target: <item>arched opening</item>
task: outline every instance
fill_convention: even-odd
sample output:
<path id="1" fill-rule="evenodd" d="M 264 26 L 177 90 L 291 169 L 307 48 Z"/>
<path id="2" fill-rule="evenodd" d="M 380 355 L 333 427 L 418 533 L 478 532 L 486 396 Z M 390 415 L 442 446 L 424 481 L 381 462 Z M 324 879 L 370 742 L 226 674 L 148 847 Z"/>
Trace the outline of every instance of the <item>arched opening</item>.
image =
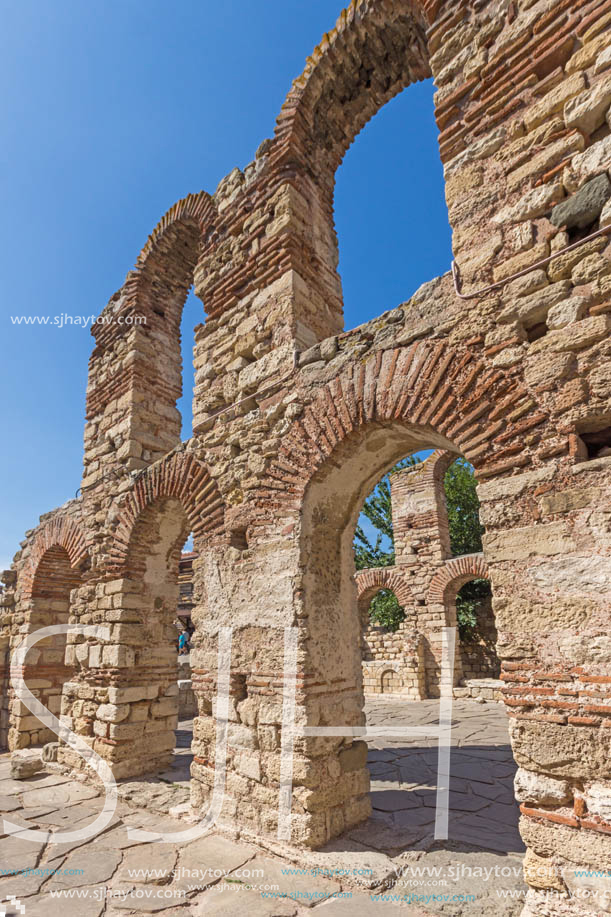
<path id="1" fill-rule="evenodd" d="M 180 437 L 183 442 L 189 439 L 193 436 L 193 400 L 195 384 L 194 354 L 195 344 L 195 328 L 204 322 L 205 316 L 202 302 L 191 289 L 184 304 L 180 325 L 181 373 L 181 394 L 176 403 L 181 419 L 181 430 Z"/>
<path id="2" fill-rule="evenodd" d="M 311 479 L 304 500 L 304 552 L 308 663 L 315 679 L 329 690 L 317 689 L 317 711 L 320 723 L 378 729 L 378 735 L 363 742 L 343 737 L 324 739 L 328 760 L 350 758 L 350 772 L 344 775 L 343 793 L 335 793 L 326 825 L 342 825 L 350 839 L 385 853 L 406 850 L 416 842 L 432 843 L 437 775 L 436 739 L 379 736 L 387 728 L 434 725 L 440 713 L 437 699 L 442 691 L 439 669 L 443 628 L 449 625 L 448 610 L 430 585 L 449 563 L 462 564 L 465 558 L 452 558 L 444 489 L 444 474 L 458 457 L 456 447 L 438 434 L 410 425 L 370 423 L 346 437 Z M 519 814 L 511 792 L 512 760 L 505 710 L 497 704 L 484 708 L 470 699 L 454 699 L 454 745 L 451 759 L 450 840 L 505 854 L 523 850 L 517 827 Z M 403 587 L 405 618 L 383 646 L 374 681 L 370 660 L 363 659 L 360 627 L 373 599 L 383 588 L 397 596 Z M 386 566 L 355 571 L 354 532 L 367 495 L 375 494 L 370 506 L 380 514 L 383 501 L 378 482 L 393 469 L 388 481 L 385 519 L 394 537 L 389 545 L 371 538 L 356 544 L 366 554 L 385 555 Z M 407 657 L 411 662 L 412 691 L 398 683 Z M 454 682 L 463 676 L 458 652 Z M 424 461 L 404 462 L 404 457 L 424 454 Z M 402 628 L 413 640 L 402 639 Z"/>
<path id="3" fill-rule="evenodd" d="M 470 696 L 494 697 L 494 689 L 499 693 L 501 685 L 499 680 L 500 662 L 496 650 L 497 632 L 492 605 L 492 593 L 490 581 L 482 578 L 475 578 L 463 585 L 456 594 L 454 602 L 460 642 L 461 664 L 464 685 L 471 688 Z M 482 680 L 495 680 L 497 684 L 484 685 Z M 487 693 L 475 694 L 478 687 Z"/>
<path id="4" fill-rule="evenodd" d="M 179 712 L 178 660 L 179 656 L 179 617 L 181 552 L 192 528 L 181 501 L 172 497 L 162 497 L 142 510 L 135 521 L 129 542 L 125 567 L 129 577 L 128 614 L 129 622 L 119 636 L 123 644 L 129 643 L 129 665 L 121 670 L 122 682 L 112 711 L 98 711 L 98 717 L 104 719 L 97 727 L 97 734 L 108 735 L 123 749 L 114 769 L 116 777 L 129 777 L 156 772 L 173 782 L 188 781 L 188 761 L 175 761 Z M 181 729 L 179 755 L 188 754 L 190 742 Z M 176 768 L 182 772 L 177 780 Z"/>
<path id="5" fill-rule="evenodd" d="M 446 272 L 451 264 L 451 233 L 444 193 L 443 170 L 439 154 L 438 131 L 434 116 L 434 83 L 429 79 L 410 86 L 381 108 L 361 131 L 347 152 L 335 176 L 334 205 L 335 228 L 339 245 L 339 272 L 342 284 L 345 329 L 351 329 L 403 303 L 406 292 L 413 293 L 424 283 Z"/>
<path id="6" fill-rule="evenodd" d="M 28 633 L 32 633 L 41 628 L 59 624 L 68 624 L 70 617 L 70 599 L 72 591 L 80 586 L 81 580 L 80 572 L 72 566 L 67 550 L 59 545 L 53 545 L 46 550 L 40 559 L 33 580 L 27 622 Z M 74 669 L 66 660 L 67 634 L 59 634 L 40 641 L 28 653 L 23 675 L 26 686 L 39 701 L 58 718 L 61 711 L 62 691 L 65 683 L 71 680 Z M 56 735 L 39 721 L 17 698 L 13 708 L 13 729 L 16 736 L 10 744 L 15 748 L 34 746 L 57 740 Z"/>

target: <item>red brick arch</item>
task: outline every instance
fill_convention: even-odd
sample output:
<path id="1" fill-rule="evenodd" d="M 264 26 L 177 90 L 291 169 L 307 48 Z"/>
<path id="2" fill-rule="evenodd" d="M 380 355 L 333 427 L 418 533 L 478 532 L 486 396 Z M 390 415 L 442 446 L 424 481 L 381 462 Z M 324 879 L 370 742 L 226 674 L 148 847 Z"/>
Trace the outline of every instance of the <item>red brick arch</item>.
<path id="1" fill-rule="evenodd" d="M 482 553 L 457 557 L 447 561 L 445 565 L 434 577 L 429 587 L 428 596 L 428 603 L 443 603 L 454 598 L 463 585 L 475 578 L 487 579 L 489 575 L 488 566 Z"/>
<path id="2" fill-rule="evenodd" d="M 412 603 L 412 593 L 404 577 L 398 575 L 394 568 L 377 568 L 358 571 L 355 576 L 359 606 L 369 602 L 381 589 L 389 589 L 394 593 L 400 605 L 405 606 Z"/>
<path id="3" fill-rule="evenodd" d="M 225 506 L 217 486 L 205 466 L 190 453 L 178 452 L 152 466 L 141 474 L 121 506 L 120 521 L 115 533 L 111 554 L 111 567 L 114 573 L 123 570 L 126 563 L 131 536 L 136 523 L 143 511 L 164 498 L 175 498 L 181 503 L 184 509 L 196 542 L 204 538 L 218 538 L 223 535 Z"/>
<path id="4" fill-rule="evenodd" d="M 97 361 L 103 360 L 106 352 L 111 350 L 115 342 L 138 328 L 142 334 L 151 338 L 165 336 L 173 345 L 164 354 L 165 362 L 170 358 L 180 368 L 180 325 L 183 307 L 194 279 L 194 273 L 203 239 L 213 224 L 216 212 L 212 198 L 205 191 L 188 196 L 174 204 L 161 219 L 148 238 L 124 284 L 114 295 L 91 331 L 97 342 L 90 360 L 90 380 L 95 378 L 91 372 Z M 180 371 L 166 379 L 162 370 L 153 371 L 149 360 L 139 367 L 134 363 L 117 373 L 104 373 L 101 381 L 89 386 L 87 394 L 87 417 L 91 418 L 103 410 L 106 404 L 127 392 L 132 385 L 139 385 L 146 391 L 154 390 L 157 401 L 175 402 L 181 395 Z"/>
<path id="5" fill-rule="evenodd" d="M 158 289 L 159 272 L 167 268 L 169 261 L 179 259 L 174 270 L 173 299 L 182 306 L 192 283 L 200 242 L 205 232 L 212 224 L 216 210 L 211 196 L 203 191 L 196 194 L 191 194 L 172 205 L 162 217 L 149 236 L 123 286 L 110 303 L 116 298 L 122 312 L 134 311 L 150 317 L 163 294 Z M 117 332 L 117 324 L 103 325 L 93 325 L 92 332 L 99 344 Z M 181 318 L 174 307 L 169 317 L 175 322 Z"/>
<path id="6" fill-rule="evenodd" d="M 309 482 L 340 446 L 371 424 L 404 423 L 445 436 L 474 466 L 478 479 L 523 470 L 533 463 L 533 452 L 524 448 L 524 431 L 531 431 L 531 441 L 536 444 L 537 436 L 532 432 L 548 418 L 535 404 L 514 371 L 505 372 L 486 364 L 477 354 L 476 346 L 455 348 L 443 341 L 417 341 L 411 345 L 377 352 L 364 362 L 357 362 L 341 370 L 335 378 L 320 386 L 300 417 L 294 421 L 284 439 L 277 458 L 271 465 L 263 498 L 269 506 L 299 509 Z"/>
<path id="7" fill-rule="evenodd" d="M 88 550 L 85 534 L 81 524 L 71 517 L 64 515 L 58 515 L 42 525 L 35 536 L 27 562 L 20 576 L 23 598 L 31 598 L 35 579 L 41 562 L 46 554 L 53 548 L 63 548 L 68 556 L 70 564 L 74 571 L 81 571 L 88 558 Z"/>
<path id="8" fill-rule="evenodd" d="M 342 11 L 336 24 L 324 37 L 308 58 L 303 73 L 295 80 L 283 105 L 276 126 L 276 154 L 289 152 L 299 157 L 326 156 L 330 172 L 334 172 L 357 133 L 382 106 L 408 85 L 430 76 L 426 32 L 438 3 L 434 0 L 354 0 Z"/>

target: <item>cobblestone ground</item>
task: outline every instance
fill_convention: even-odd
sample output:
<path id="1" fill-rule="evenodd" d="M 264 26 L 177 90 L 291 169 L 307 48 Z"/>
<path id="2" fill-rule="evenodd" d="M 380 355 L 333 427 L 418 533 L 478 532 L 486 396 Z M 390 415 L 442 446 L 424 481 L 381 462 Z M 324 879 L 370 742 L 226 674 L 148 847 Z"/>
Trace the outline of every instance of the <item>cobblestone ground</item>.
<path id="1" fill-rule="evenodd" d="M 123 782 L 115 817 L 105 831 L 93 839 L 59 843 L 36 842 L 0 831 L 0 870 L 16 873 L 0 880 L 0 902 L 16 894 L 22 904 L 1 905 L 11 917 L 86 917 L 153 913 L 183 917 L 247 915 L 251 917 L 359 917 L 392 914 L 420 917 L 437 914 L 471 917 L 482 914 L 512 917 L 520 913 L 524 888 L 521 878 L 522 845 L 517 830 L 517 810 L 511 799 L 514 768 L 509 748 L 505 715 L 499 704 L 458 701 L 454 703 L 449 841 L 433 841 L 436 770 L 436 742 L 415 738 L 370 741 L 370 763 L 374 812 L 369 822 L 317 852 L 306 854 L 268 843 L 265 848 L 214 833 L 187 843 L 144 844 L 127 836 L 129 826 L 170 831 L 185 830 L 185 822 L 166 814 L 188 798 L 190 722 L 180 723 L 174 767 L 154 779 Z M 90 823 L 103 804 L 97 789 L 51 772 L 20 781 L 10 779 L 10 756 L 0 756 L 0 809 L 12 822 L 53 831 L 72 830 Z M 438 711 L 437 702 L 408 703 L 377 700 L 368 704 L 368 726 L 435 723 Z"/>

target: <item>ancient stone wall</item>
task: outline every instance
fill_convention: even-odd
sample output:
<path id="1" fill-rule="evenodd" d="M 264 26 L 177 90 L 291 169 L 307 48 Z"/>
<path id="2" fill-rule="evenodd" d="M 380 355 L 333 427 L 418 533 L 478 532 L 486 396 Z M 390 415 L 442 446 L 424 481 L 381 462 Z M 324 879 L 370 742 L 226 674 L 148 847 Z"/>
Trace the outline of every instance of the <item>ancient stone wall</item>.
<path id="1" fill-rule="evenodd" d="M 177 677 L 168 650 L 181 540 L 192 530 L 196 549 L 193 674 L 200 715 L 195 719 L 192 804 L 205 810 L 213 789 L 216 723 L 213 716 L 219 628 L 232 626 L 228 771 L 221 819 L 256 835 L 277 832 L 285 626 L 298 628 L 297 724 L 359 726 L 365 720 L 352 540 L 359 509 L 374 483 L 402 456 L 427 447 L 464 455 L 475 467 L 486 530 L 483 549 L 490 574 L 513 749 L 528 789 L 518 791 L 529 861 L 604 869 L 610 858 L 611 649 L 609 645 L 611 360 L 611 264 L 609 243 L 610 77 L 609 0 L 354 0 L 309 59 L 280 112 L 274 138 L 261 144 L 253 164 L 230 173 L 213 195 L 193 195 L 171 208 L 149 239 L 133 271 L 106 308 L 90 365 L 83 482 L 76 504 L 60 508 L 29 535 L 4 584 L 1 646 L 35 625 L 35 546 L 51 519 L 70 561 L 70 621 L 107 623 L 112 637 L 106 642 L 69 635 L 66 664 L 74 667 L 62 695 L 63 716 L 123 777 L 162 766 L 171 750 Z M 432 73 L 437 84 L 436 113 L 458 276 L 436 278 L 389 312 L 355 330 L 342 332 L 342 301 L 332 214 L 334 174 L 347 147 L 370 117 L 394 94 Z M 363 748 L 343 737 L 296 739 L 291 823 L 293 841 L 316 847 L 366 817 L 370 810 Z M 179 315 L 191 281 L 205 306 L 205 320 L 195 333 L 194 437 L 179 444 Z M 78 518 L 84 551 L 60 531 L 64 518 Z M 430 604 L 442 620 L 444 587 L 442 567 Z M 567 898 L 562 913 L 580 913 L 580 906 Z M 542 912 L 534 889 L 530 913 Z M 63 748 L 63 761 L 81 767 Z"/>

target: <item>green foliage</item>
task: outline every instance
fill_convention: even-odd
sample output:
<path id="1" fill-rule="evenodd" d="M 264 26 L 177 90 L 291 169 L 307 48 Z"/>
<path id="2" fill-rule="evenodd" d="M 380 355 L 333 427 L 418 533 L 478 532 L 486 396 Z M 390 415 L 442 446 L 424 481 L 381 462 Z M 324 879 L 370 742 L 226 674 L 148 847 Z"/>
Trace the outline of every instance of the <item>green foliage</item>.
<path id="1" fill-rule="evenodd" d="M 491 589 L 489 581 L 485 579 L 475 579 L 464 585 L 459 591 L 456 598 L 456 610 L 459 635 L 461 640 L 472 642 L 478 639 L 478 610 L 485 598 L 491 595 Z"/>
<path id="2" fill-rule="evenodd" d="M 479 521 L 479 502 L 476 492 L 476 485 L 472 466 L 465 460 L 459 457 L 450 467 L 446 473 L 444 483 L 449 526 L 451 550 L 454 555 L 477 553 L 482 552 L 482 545 L 481 536 L 484 530 Z"/>
<path id="3" fill-rule="evenodd" d="M 372 623 L 381 625 L 393 632 L 397 630 L 400 624 L 406 617 L 404 609 L 399 603 L 394 593 L 390 590 L 386 589 L 381 589 L 374 597 L 371 602 L 369 609 L 369 616 Z"/>
<path id="4" fill-rule="evenodd" d="M 479 520 L 479 503 L 472 466 L 462 458 L 458 458 L 447 471 L 444 480 L 451 550 L 453 555 L 481 553 L 483 528 Z M 404 468 L 418 464 L 420 460 L 414 456 L 409 456 L 396 464 L 380 482 L 365 502 L 362 512 L 377 531 L 376 539 L 372 542 L 366 535 L 361 526 L 357 525 L 354 542 L 356 569 L 393 566 L 395 562 L 391 504 L 390 475 Z M 460 638 L 466 640 L 478 639 L 477 615 L 478 608 L 486 596 L 490 595 L 490 585 L 487 580 L 478 579 L 468 583 L 459 591 L 456 602 L 458 627 Z M 391 590 L 381 590 L 372 601 L 369 611 L 371 621 L 395 631 L 406 614 Z M 389 548 L 382 547 L 385 542 Z"/>

